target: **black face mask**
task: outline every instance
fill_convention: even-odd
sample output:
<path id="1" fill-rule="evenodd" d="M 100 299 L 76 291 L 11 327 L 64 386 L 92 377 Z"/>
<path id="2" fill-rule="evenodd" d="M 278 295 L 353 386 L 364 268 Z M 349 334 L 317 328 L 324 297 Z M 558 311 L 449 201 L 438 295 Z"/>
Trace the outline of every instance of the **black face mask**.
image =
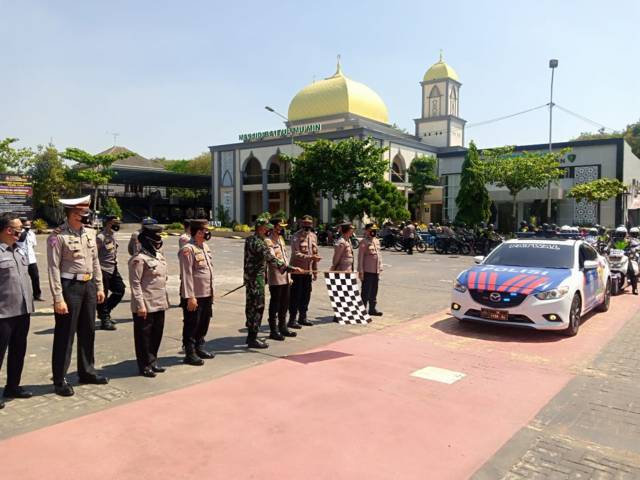
<path id="1" fill-rule="evenodd" d="M 370 236 L 373 237 L 375 237 L 377 235 L 377 231 L 375 230 L 371 230 L 370 232 Z"/>
<path id="2" fill-rule="evenodd" d="M 312 227 L 310 226 L 303 226 L 303 230 L 307 232 L 311 231 L 312 229 Z"/>
<path id="3" fill-rule="evenodd" d="M 210 240 L 211 236 L 211 232 L 207 230 L 207 231 L 204 232 L 204 240 L 206 241 Z"/>
<path id="4" fill-rule="evenodd" d="M 91 215 L 89 214 L 85 214 L 87 215 L 81 215 L 81 217 L 80 221 L 83 225 L 87 225 L 91 224 Z"/>
<path id="5" fill-rule="evenodd" d="M 111 228 L 112 230 L 117 232 L 118 231 L 120 230 L 120 225 L 112 225 Z"/>
<path id="6" fill-rule="evenodd" d="M 18 237 L 17 236 L 19 242 L 24 242 L 26 239 L 28 231 L 26 229 L 21 231 Z M 14 237 L 16 233 L 19 233 L 16 230 L 14 233 Z"/>

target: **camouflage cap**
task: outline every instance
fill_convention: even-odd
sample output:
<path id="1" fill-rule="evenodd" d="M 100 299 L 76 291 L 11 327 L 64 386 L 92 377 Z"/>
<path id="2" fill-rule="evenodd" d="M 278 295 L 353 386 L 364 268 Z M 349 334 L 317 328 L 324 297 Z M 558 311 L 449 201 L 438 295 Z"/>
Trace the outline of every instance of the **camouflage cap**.
<path id="1" fill-rule="evenodd" d="M 272 229 L 273 227 L 273 225 L 271 224 L 269 219 L 265 218 L 258 218 L 255 223 L 255 228 L 263 226 L 267 227 L 267 229 Z"/>

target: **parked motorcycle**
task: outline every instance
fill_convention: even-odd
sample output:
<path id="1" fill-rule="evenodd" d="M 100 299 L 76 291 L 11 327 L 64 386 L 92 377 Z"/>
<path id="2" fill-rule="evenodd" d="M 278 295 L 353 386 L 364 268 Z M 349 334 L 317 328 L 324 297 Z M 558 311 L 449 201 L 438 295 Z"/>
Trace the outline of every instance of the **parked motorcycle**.
<path id="1" fill-rule="evenodd" d="M 631 262 L 631 266 L 637 278 L 639 273 L 638 256 L 637 250 L 634 248 L 627 251 L 619 249 L 615 249 L 611 248 L 607 253 L 611 273 L 612 285 L 611 295 L 617 295 L 623 293 L 626 288 L 631 285 L 628 277 L 629 267 L 629 262 Z"/>

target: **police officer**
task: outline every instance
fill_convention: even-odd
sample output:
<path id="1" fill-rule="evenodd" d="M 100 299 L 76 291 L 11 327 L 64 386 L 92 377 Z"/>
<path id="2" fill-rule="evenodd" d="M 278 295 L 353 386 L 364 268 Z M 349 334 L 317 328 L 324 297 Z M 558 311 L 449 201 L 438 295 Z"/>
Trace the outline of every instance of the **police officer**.
<path id="1" fill-rule="evenodd" d="M 155 224 L 159 223 L 156 220 L 150 217 L 144 217 L 141 223 L 140 229 L 132 233 L 128 245 L 128 252 L 130 255 L 134 255 L 138 252 L 140 248 L 140 244 L 138 241 L 138 236 L 142 229 L 146 225 Z"/>
<path id="2" fill-rule="evenodd" d="M 245 310 L 247 331 L 247 347 L 261 349 L 268 348 L 268 344 L 257 337 L 265 306 L 265 284 L 266 264 L 268 263 L 284 273 L 294 272 L 299 273 L 301 269 L 287 265 L 284 261 L 275 257 L 265 242 L 267 232 L 273 229 L 273 225 L 265 218 L 258 218 L 255 225 L 255 234 L 246 238 L 244 252 L 244 278 L 246 298 Z"/>
<path id="3" fill-rule="evenodd" d="M 290 287 L 291 279 L 289 273 L 284 271 L 275 264 L 269 262 L 267 275 L 270 295 L 270 299 L 268 313 L 268 319 L 270 330 L 270 338 L 279 341 L 285 340 L 285 337 L 295 337 L 297 333 L 288 329 L 286 317 L 289 304 Z M 285 264 L 289 264 L 289 261 L 284 239 L 282 235 L 287 225 L 280 217 L 271 219 L 271 223 L 273 227 L 269 236 L 265 238 L 265 242 L 273 256 Z"/>
<path id="4" fill-rule="evenodd" d="M 100 265 L 97 252 L 95 231 L 87 227 L 91 222 L 89 207 L 90 196 L 59 201 L 65 207 L 66 221 L 49 236 L 47 243 L 48 275 L 54 303 L 55 323 L 52 358 L 53 381 L 56 394 L 63 396 L 72 396 L 75 392 L 66 379 L 66 374 L 70 364 L 74 337 L 77 332 L 78 340 L 77 359 L 79 383 L 108 384 L 108 378 L 97 374 L 94 365 L 94 350 L 96 306 L 104 301 L 104 295 Z"/>
<path id="5" fill-rule="evenodd" d="M 206 220 L 191 220 L 190 225 L 191 240 L 180 250 L 181 304 L 183 311 L 183 342 L 185 353 L 184 363 L 196 366 L 204 365 L 203 359 L 213 359 L 215 354 L 204 349 L 205 337 L 207 333 L 212 316 L 214 289 L 212 253 L 206 242 L 212 237 Z"/>
<path id="6" fill-rule="evenodd" d="M 377 230 L 377 226 L 373 224 L 367 224 L 365 227 L 365 234 L 363 239 L 360 243 L 358 251 L 358 274 L 362 284 L 362 299 L 365 306 L 368 307 L 368 314 L 374 316 L 381 316 L 382 312 L 376 310 L 379 279 L 382 269 L 382 265 L 379 240 L 376 236 Z"/>
<path id="7" fill-rule="evenodd" d="M 17 216 L 11 213 L 2 213 L 0 217 L 0 283 L 1 287 L 0 292 L 0 371 L 8 348 L 7 379 L 3 393 L 3 398 L 30 398 L 33 394 L 20 386 L 21 377 L 27 345 L 27 339 L 30 322 L 30 315 L 33 311 L 33 294 L 28 275 L 29 260 L 26 252 L 19 247 L 16 243 L 22 232 L 22 223 Z M 0 409 L 4 407 L 4 402 L 0 400 Z"/>
<path id="8" fill-rule="evenodd" d="M 336 243 L 334 247 L 334 252 L 332 260 L 331 271 L 344 272 L 353 272 L 353 268 L 354 258 L 351 240 L 354 228 L 352 224 L 348 223 L 344 223 L 340 225 L 341 237 Z"/>
<path id="9" fill-rule="evenodd" d="M 166 370 L 157 363 L 158 352 L 163 334 L 165 316 L 165 311 L 170 307 L 166 288 L 167 276 L 167 262 L 161 250 L 162 242 L 161 233 L 163 229 L 160 225 L 144 225 L 138 237 L 140 244 L 140 251 L 129 259 L 129 279 L 131 290 L 131 307 L 133 314 L 135 353 L 140 374 L 146 377 L 155 377 L 157 373 L 161 373 Z"/>
<path id="10" fill-rule="evenodd" d="M 402 232 L 403 238 L 405 244 L 405 248 L 407 252 L 407 254 L 412 255 L 415 241 L 416 231 L 415 225 L 411 222 L 407 222 L 407 223 Z"/>
<path id="11" fill-rule="evenodd" d="M 184 231 L 180 236 L 178 240 L 179 249 L 181 249 L 190 241 L 191 237 L 190 228 L 190 224 L 191 220 L 185 219 L 183 222 Z"/>
<path id="12" fill-rule="evenodd" d="M 31 279 L 34 300 L 38 301 L 42 301 L 38 265 L 35 250 L 37 243 L 36 236 L 32 229 L 31 221 L 26 218 L 21 219 L 23 226 L 23 231 L 18 242 L 18 246 L 27 253 L 27 256 L 29 260 L 28 272 Z"/>
<path id="13" fill-rule="evenodd" d="M 299 329 L 301 325 L 310 326 L 314 324 L 307 319 L 307 314 L 312 288 L 312 280 L 317 280 L 317 265 L 321 258 L 318 254 L 318 243 L 316 234 L 312 231 L 313 225 L 312 216 L 306 215 L 302 217 L 301 228 L 291 238 L 291 253 L 292 265 L 303 271 L 292 275 L 289 310 L 290 315 L 288 324 L 289 328 Z"/>
<path id="14" fill-rule="evenodd" d="M 111 318 L 111 312 L 120 302 L 124 295 L 125 289 L 125 285 L 118 270 L 117 261 L 117 251 L 119 246 L 114 233 L 120 230 L 120 219 L 116 216 L 110 215 L 105 218 L 105 222 L 103 230 L 96 237 L 96 239 L 105 295 L 107 295 L 111 292 L 107 299 L 102 304 L 98 305 L 98 316 L 101 321 L 101 329 L 111 331 L 116 329 L 115 323 Z"/>

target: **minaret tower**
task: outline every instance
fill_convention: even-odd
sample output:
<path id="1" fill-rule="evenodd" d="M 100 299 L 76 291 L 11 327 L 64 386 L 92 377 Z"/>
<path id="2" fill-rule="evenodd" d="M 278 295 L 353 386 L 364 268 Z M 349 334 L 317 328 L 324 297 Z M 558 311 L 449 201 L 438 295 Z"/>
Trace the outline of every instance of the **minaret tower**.
<path id="1" fill-rule="evenodd" d="M 441 50 L 439 61 L 431 66 L 425 74 L 421 83 L 422 89 L 422 117 L 415 120 L 416 128 L 416 134 L 423 143 L 438 147 L 452 147 L 464 145 L 464 128 L 466 121 L 459 117 L 460 82 L 457 74 L 454 69 L 444 62 Z"/>

